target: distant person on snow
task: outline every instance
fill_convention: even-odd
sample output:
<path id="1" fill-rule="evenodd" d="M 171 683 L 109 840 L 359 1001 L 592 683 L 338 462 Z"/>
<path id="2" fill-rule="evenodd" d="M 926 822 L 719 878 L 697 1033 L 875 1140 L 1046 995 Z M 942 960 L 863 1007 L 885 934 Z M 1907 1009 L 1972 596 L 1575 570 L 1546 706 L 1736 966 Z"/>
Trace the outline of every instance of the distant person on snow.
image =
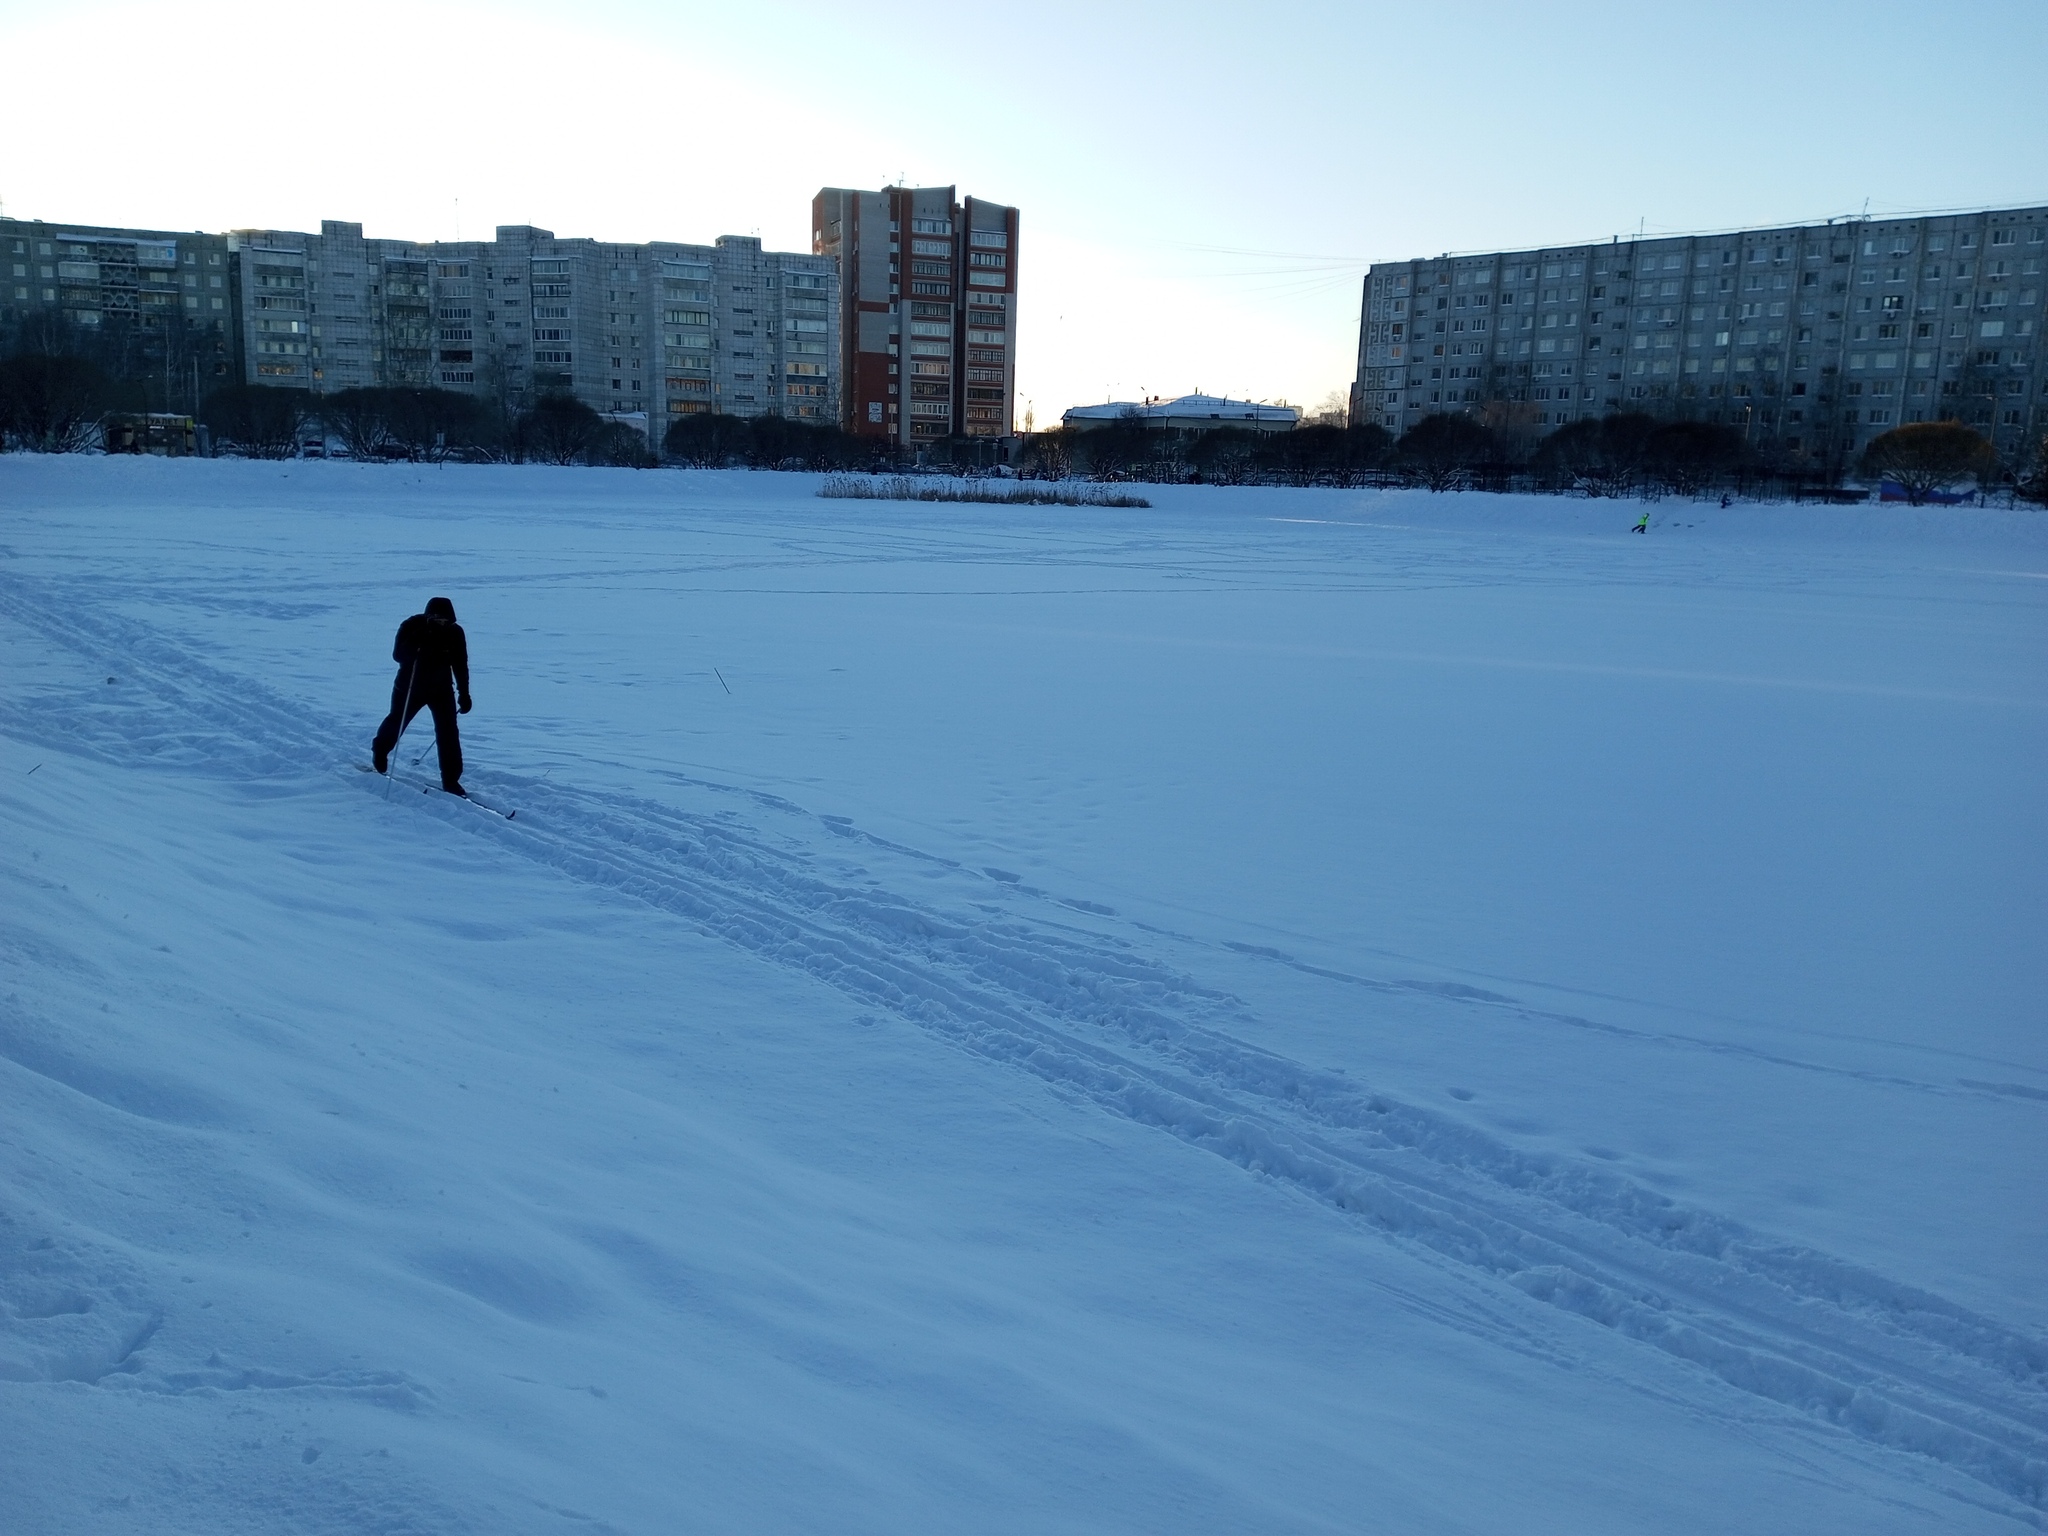
<path id="1" fill-rule="evenodd" d="M 1635 534 L 1646 534 L 1650 515 L 1646 510 L 1631 530 Z"/>
<path id="2" fill-rule="evenodd" d="M 379 774 L 388 772 L 390 756 L 407 724 L 423 708 L 432 712 L 443 790 L 454 795 L 467 795 L 460 782 L 463 766 L 456 715 L 472 710 L 466 639 L 449 598 L 436 596 L 428 601 L 423 612 L 404 619 L 397 632 L 392 655 L 400 667 L 393 686 L 391 712 L 378 728 L 373 744 L 373 765 Z"/>

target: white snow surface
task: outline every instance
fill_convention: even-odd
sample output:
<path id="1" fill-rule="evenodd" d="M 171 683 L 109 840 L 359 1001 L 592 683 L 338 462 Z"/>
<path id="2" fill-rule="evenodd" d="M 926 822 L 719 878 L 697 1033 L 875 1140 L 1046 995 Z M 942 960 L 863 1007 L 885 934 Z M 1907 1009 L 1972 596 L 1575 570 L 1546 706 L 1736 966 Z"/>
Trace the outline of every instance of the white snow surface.
<path id="1" fill-rule="evenodd" d="M 2048 1490 L 2048 1045 L 2041 1026 L 2048 969 L 2048 535 L 2026 512 L 1655 504 L 1647 537 L 1619 503 L 1413 493 L 1163 488 L 1148 511 L 823 501 L 806 475 L 13 457 L 0 460 L 0 1529 L 9 1533 L 926 1532 L 1987 1532 L 2042 1528 Z M 397 622 L 437 592 L 454 599 L 474 655 L 468 784 L 514 821 L 437 794 L 423 715 L 386 782 L 365 770 Z"/>

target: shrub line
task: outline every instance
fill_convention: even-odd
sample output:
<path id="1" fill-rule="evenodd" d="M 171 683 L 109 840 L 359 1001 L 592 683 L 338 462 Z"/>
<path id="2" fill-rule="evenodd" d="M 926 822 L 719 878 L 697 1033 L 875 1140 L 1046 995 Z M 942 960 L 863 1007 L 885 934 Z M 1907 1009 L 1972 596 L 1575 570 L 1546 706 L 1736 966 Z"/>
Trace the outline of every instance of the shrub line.
<path id="1" fill-rule="evenodd" d="M 1071 485 L 992 484 L 985 481 L 945 479 L 916 479 L 906 476 L 867 477 L 835 474 L 827 478 L 816 494 L 822 498 L 1035 506 L 1052 505 L 1147 509 L 1152 504 L 1143 497 L 1112 491 L 1095 484 Z"/>

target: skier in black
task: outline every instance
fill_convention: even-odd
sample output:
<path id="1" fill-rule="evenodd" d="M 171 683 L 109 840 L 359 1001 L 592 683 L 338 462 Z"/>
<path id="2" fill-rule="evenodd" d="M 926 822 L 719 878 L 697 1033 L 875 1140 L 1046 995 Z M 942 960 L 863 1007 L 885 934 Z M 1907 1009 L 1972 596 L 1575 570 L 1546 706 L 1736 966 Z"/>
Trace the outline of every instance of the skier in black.
<path id="1" fill-rule="evenodd" d="M 472 709 L 466 640 L 450 599 L 436 596 L 427 602 L 424 612 L 404 619 L 397 632 L 392 656 L 400 665 L 393 687 L 391 712 L 378 728 L 373 744 L 373 765 L 379 774 L 388 772 L 389 757 L 406 725 L 424 707 L 432 712 L 443 789 L 453 795 L 467 795 L 460 782 L 463 765 L 456 715 Z"/>

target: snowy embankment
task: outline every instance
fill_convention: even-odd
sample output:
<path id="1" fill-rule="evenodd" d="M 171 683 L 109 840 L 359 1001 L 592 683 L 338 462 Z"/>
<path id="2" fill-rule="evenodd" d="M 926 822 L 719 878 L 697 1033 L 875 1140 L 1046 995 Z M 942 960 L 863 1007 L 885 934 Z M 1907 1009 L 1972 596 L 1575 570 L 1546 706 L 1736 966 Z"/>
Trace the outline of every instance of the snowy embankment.
<path id="1" fill-rule="evenodd" d="M 1412 494 L 1162 489 L 1150 511 L 820 502 L 808 476 L 0 458 L 0 865 L 7 881 L 0 1003 L 0 1527 L 10 1531 L 2001 1531 L 2042 1526 L 2048 1453 L 2045 959 L 2048 536 L 2028 514 L 1656 505 L 1648 537 L 1619 504 Z M 432 794 L 424 715 L 388 783 L 360 769 L 388 687 L 390 630 L 434 591 L 453 597 L 475 652 L 468 780 L 516 822 Z"/>

